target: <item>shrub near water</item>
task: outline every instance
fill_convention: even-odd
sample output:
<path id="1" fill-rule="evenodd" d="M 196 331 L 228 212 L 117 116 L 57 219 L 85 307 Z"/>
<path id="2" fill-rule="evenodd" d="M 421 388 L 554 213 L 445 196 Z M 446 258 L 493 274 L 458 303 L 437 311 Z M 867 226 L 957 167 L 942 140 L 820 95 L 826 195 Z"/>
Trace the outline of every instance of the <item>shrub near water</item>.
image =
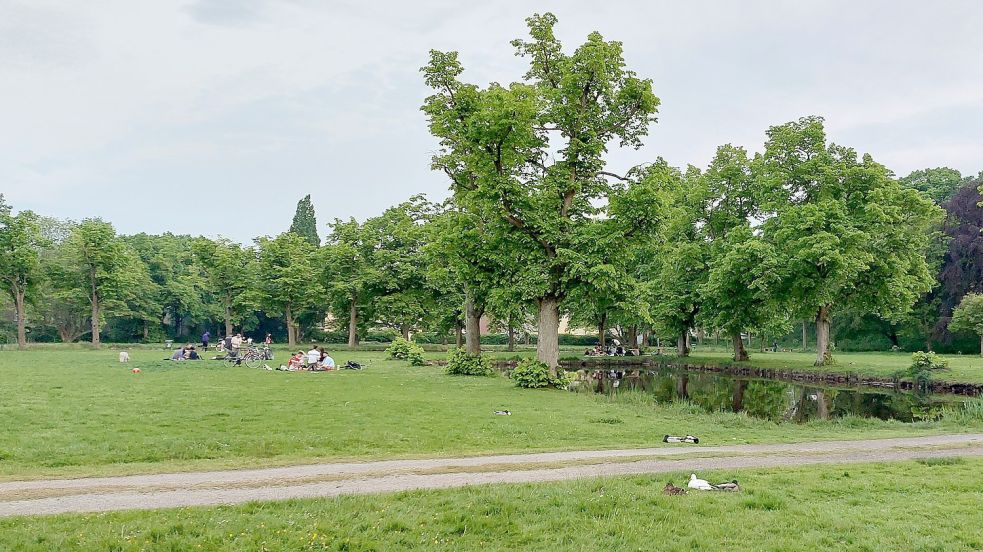
<path id="1" fill-rule="evenodd" d="M 474 355 L 468 354 L 464 349 L 454 349 L 448 360 L 447 369 L 447 373 L 453 375 L 489 376 L 494 373 L 490 360 L 484 358 L 480 355 Z"/>
<path id="2" fill-rule="evenodd" d="M 938 356 L 933 352 L 924 352 L 920 351 L 912 354 L 912 363 L 908 370 L 906 375 L 910 376 L 917 387 L 923 389 L 927 388 L 932 381 L 934 372 L 947 369 L 948 365 L 946 360 Z"/>
<path id="3" fill-rule="evenodd" d="M 550 374 L 549 367 L 545 364 L 533 359 L 527 359 L 520 362 L 511 372 L 511 378 L 516 382 L 516 386 L 526 388 L 541 388 L 548 387 L 563 388 L 569 383 L 565 373 L 561 369 L 555 377 Z"/>

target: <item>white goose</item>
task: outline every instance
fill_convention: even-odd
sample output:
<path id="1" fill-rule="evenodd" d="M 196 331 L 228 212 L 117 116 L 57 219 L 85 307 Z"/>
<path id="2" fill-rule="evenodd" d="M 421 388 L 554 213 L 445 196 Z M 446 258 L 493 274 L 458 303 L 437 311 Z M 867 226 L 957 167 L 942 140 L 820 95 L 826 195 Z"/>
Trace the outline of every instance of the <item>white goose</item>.
<path id="1" fill-rule="evenodd" d="M 690 479 L 687 487 L 700 490 L 712 490 L 713 486 L 707 481 L 702 479 L 698 479 L 695 474 L 691 474 Z"/>

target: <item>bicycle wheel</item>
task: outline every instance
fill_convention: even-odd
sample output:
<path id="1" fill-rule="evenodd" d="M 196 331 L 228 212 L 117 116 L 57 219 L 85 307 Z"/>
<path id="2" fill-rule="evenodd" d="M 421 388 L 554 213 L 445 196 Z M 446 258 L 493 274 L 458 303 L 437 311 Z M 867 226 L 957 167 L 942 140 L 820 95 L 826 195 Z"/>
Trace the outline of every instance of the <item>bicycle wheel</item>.
<path id="1" fill-rule="evenodd" d="M 262 361 L 260 355 L 250 352 L 244 356 L 243 360 L 243 364 L 249 368 L 255 368 L 259 367 Z"/>

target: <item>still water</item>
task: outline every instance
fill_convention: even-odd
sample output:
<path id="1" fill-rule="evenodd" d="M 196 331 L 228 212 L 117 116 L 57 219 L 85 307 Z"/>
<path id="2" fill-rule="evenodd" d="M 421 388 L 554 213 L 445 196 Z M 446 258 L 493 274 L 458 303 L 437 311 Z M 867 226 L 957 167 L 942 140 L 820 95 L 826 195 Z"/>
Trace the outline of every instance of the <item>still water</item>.
<path id="1" fill-rule="evenodd" d="M 851 416 L 907 422 L 936 419 L 941 415 L 943 406 L 957 403 L 961 397 L 942 395 L 925 395 L 899 391 L 871 388 L 837 387 L 811 383 L 795 383 L 777 380 L 746 378 L 711 372 L 700 372 L 669 368 L 636 370 L 583 370 L 567 373 L 574 381 L 570 388 L 573 392 L 585 392 L 612 395 L 628 392 L 645 393 L 653 396 L 657 402 L 666 403 L 686 401 L 699 406 L 708 412 L 722 411 L 743 412 L 757 418 L 801 423 L 816 419 L 827 419 Z"/>

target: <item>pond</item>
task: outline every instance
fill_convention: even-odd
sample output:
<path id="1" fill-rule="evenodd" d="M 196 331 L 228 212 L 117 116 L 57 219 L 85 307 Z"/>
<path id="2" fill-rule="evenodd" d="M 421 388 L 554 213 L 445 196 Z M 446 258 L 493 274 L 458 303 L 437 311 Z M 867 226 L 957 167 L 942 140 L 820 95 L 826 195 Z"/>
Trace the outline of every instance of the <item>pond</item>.
<path id="1" fill-rule="evenodd" d="M 570 389 L 575 392 L 598 393 L 609 395 L 632 392 L 649 394 L 659 403 L 685 401 L 699 406 L 708 412 L 724 411 L 743 412 L 757 418 L 801 423 L 817 419 L 829 419 L 850 416 L 907 422 L 937 419 L 946 405 L 954 405 L 964 398 L 954 395 L 930 395 L 865 387 L 848 387 L 743 377 L 714 372 L 692 371 L 676 368 L 663 367 L 654 369 L 587 369 L 567 373 L 573 381 Z"/>

